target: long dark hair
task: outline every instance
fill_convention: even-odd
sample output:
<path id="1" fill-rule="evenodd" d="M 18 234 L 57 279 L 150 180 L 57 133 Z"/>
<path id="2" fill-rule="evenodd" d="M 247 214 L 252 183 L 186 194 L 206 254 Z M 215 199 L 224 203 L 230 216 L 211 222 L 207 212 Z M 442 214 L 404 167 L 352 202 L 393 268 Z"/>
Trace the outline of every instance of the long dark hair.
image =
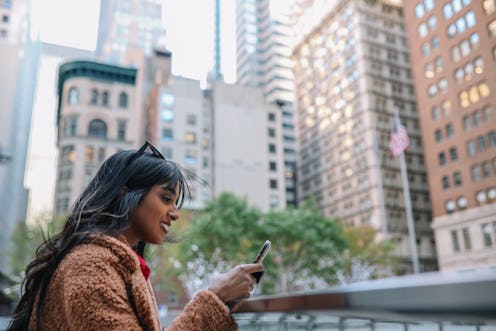
<path id="1" fill-rule="evenodd" d="M 40 317 L 43 310 L 45 293 L 50 280 L 62 259 L 76 246 L 88 240 L 90 236 L 104 234 L 116 237 L 124 232 L 129 224 L 128 217 L 135 209 L 152 186 L 159 184 L 170 186 L 173 190 L 178 184 L 179 188 L 178 206 L 180 207 L 189 191 L 188 183 L 184 174 L 185 169 L 173 162 L 165 159 L 154 147 L 147 142 L 139 151 L 124 151 L 118 152 L 107 159 L 101 166 L 95 176 L 71 208 L 67 216 L 63 229 L 55 236 L 46 238 L 36 250 L 35 258 L 28 265 L 25 272 L 25 278 L 21 286 L 22 294 L 11 321 L 8 330 L 28 330 L 29 320 L 34 312 L 37 316 L 37 330 L 41 330 Z M 134 248 L 142 257 L 145 249 L 145 242 L 139 242 Z M 145 153 L 144 150 L 149 146 L 153 153 Z M 33 310 L 36 302 L 36 311 Z"/>

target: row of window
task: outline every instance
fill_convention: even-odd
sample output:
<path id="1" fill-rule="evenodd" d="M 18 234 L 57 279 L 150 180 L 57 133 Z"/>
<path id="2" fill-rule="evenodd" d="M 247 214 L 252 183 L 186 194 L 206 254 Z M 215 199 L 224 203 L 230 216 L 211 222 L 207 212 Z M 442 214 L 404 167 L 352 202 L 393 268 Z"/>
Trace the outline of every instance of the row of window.
<path id="1" fill-rule="evenodd" d="M 462 66 L 456 69 L 454 74 L 456 82 L 459 83 L 469 81 L 473 78 L 474 74 L 478 75 L 483 73 L 484 71 L 484 62 L 482 57 L 478 57 L 473 60 L 474 61 L 469 62 Z"/>
<path id="2" fill-rule="evenodd" d="M 483 205 L 487 203 L 493 203 L 496 199 L 496 188 L 492 186 L 490 189 L 478 191 L 475 196 L 475 198 L 477 205 Z M 456 200 L 450 199 L 445 202 L 445 209 L 448 214 L 453 213 L 458 207 L 458 210 L 464 210 L 467 205 L 467 199 L 463 196 L 459 196 Z"/>
<path id="3" fill-rule="evenodd" d="M 480 43 L 480 35 L 476 32 L 473 33 L 466 39 L 461 40 L 458 44 L 453 46 L 450 51 L 451 59 L 455 62 L 459 61 L 463 57 L 468 56 L 471 52 L 479 47 Z"/>
<path id="4" fill-rule="evenodd" d="M 496 245 L 496 222 L 491 223 L 485 223 L 481 225 L 481 229 L 483 241 L 484 248 L 490 248 Z M 463 227 L 461 230 L 461 234 L 463 241 L 463 251 L 470 251 L 472 248 L 472 244 L 471 240 L 470 231 L 468 227 Z M 454 252 L 459 252 L 462 250 L 459 237 L 459 230 L 452 230 L 451 235 L 452 247 Z"/>
<path id="5" fill-rule="evenodd" d="M 438 36 L 433 36 L 430 41 L 431 42 L 424 42 L 421 47 L 422 55 L 425 57 L 429 56 L 431 53 L 431 51 L 438 49 L 440 45 L 440 41 Z"/>
<path id="6" fill-rule="evenodd" d="M 491 169 L 491 165 L 489 161 L 485 161 L 480 164 L 478 164 L 472 165 L 471 170 L 472 181 L 476 182 L 484 178 L 488 178 L 492 175 L 496 175 L 496 157 L 494 160 L 493 158 L 492 172 Z M 490 173 L 493 172 L 493 174 Z"/>
<path id="7" fill-rule="evenodd" d="M 452 174 L 452 180 L 453 186 L 457 187 L 462 185 L 462 178 L 461 173 L 457 171 Z M 446 190 L 450 188 L 450 176 L 443 176 L 441 182 L 442 180 L 442 186 L 444 190 Z"/>
<path id="8" fill-rule="evenodd" d="M 110 106 L 110 92 L 105 90 L 101 93 L 96 89 L 92 89 L 90 98 L 89 103 L 91 105 L 100 105 L 106 107 Z M 68 98 L 68 103 L 72 105 L 81 103 L 80 102 L 79 90 L 75 87 L 71 87 L 69 91 Z M 128 94 L 125 92 L 120 92 L 118 99 L 118 104 L 119 108 L 128 108 Z"/>
<path id="9" fill-rule="evenodd" d="M 91 120 L 88 125 L 87 134 L 88 137 L 94 137 L 103 139 L 107 139 L 107 124 L 103 120 L 97 119 Z M 63 134 L 64 137 L 72 137 L 77 135 L 77 116 L 67 117 L 64 121 Z M 118 140 L 126 140 L 126 130 L 127 122 L 123 120 L 118 120 L 117 137 Z"/>
<path id="10" fill-rule="evenodd" d="M 432 98 L 436 96 L 439 93 L 443 93 L 447 92 L 448 88 L 448 81 L 445 79 L 447 78 L 441 78 L 437 83 L 429 85 L 427 90 L 428 94 L 428 96 Z"/>
<path id="11" fill-rule="evenodd" d="M 448 20 L 449 19 L 462 10 L 464 7 L 468 6 L 471 2 L 471 0 L 451 0 L 443 6 L 443 13 L 444 17 Z"/>
<path id="12" fill-rule="evenodd" d="M 452 122 L 445 125 L 445 132 L 446 138 L 450 138 L 454 136 L 454 131 Z M 444 139 L 443 138 L 442 130 L 438 128 L 439 129 L 436 129 L 434 133 L 436 142 L 440 142 Z"/>
<path id="13" fill-rule="evenodd" d="M 465 131 L 469 131 L 472 127 L 478 127 L 484 123 L 489 122 L 491 119 L 491 115 L 492 109 L 489 105 L 485 105 L 482 109 L 473 111 L 471 114 L 468 114 L 463 117 L 463 127 Z"/>
<path id="14" fill-rule="evenodd" d="M 431 112 L 432 119 L 436 121 L 440 119 L 442 117 L 446 117 L 450 115 L 451 109 L 451 101 L 449 100 L 444 100 L 440 105 L 440 107 L 436 105 L 432 107 Z"/>
<path id="15" fill-rule="evenodd" d="M 483 135 L 478 136 L 477 138 L 468 140 L 467 143 L 467 151 L 468 155 L 472 156 L 479 152 L 483 152 L 489 148 L 495 148 L 496 146 L 496 131 L 492 130 L 487 135 L 487 137 Z"/>
<path id="16" fill-rule="evenodd" d="M 449 153 L 450 161 L 453 162 L 458 160 L 458 155 L 456 147 L 453 147 L 449 149 Z M 447 157 L 444 151 L 438 154 L 438 157 L 439 165 L 445 165 L 447 162 Z"/>
<path id="17" fill-rule="evenodd" d="M 477 102 L 481 99 L 488 97 L 491 93 L 489 87 L 486 82 L 480 82 L 459 93 L 459 102 L 462 107 L 465 108 Z"/>
<path id="18" fill-rule="evenodd" d="M 467 30 L 475 26 L 476 24 L 476 19 L 475 15 L 473 11 L 468 11 L 467 13 L 459 18 L 453 23 L 447 26 L 447 34 L 449 38 L 454 38 L 457 34 L 461 34 L 463 33 Z"/>
<path id="19" fill-rule="evenodd" d="M 162 131 L 162 140 L 165 141 L 172 141 L 174 137 L 172 128 L 163 128 Z M 195 144 L 197 141 L 196 133 L 191 131 L 187 131 L 185 137 L 185 142 L 189 144 Z"/>

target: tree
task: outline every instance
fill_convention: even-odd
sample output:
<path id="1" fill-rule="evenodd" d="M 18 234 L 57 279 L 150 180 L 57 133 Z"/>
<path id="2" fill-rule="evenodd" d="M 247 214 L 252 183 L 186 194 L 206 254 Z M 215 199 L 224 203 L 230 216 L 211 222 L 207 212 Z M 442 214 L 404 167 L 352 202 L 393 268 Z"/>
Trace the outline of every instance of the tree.
<path id="1" fill-rule="evenodd" d="M 398 265 L 398 260 L 392 254 L 394 246 L 392 242 L 387 240 L 377 241 L 377 231 L 373 228 L 369 226 L 361 226 L 359 227 L 351 227 L 345 228 L 344 233 L 346 239 L 348 243 L 348 247 L 343 253 L 343 268 L 338 274 L 340 284 L 345 284 L 372 279 L 391 276 Z"/>
<path id="2" fill-rule="evenodd" d="M 176 256 L 169 256 L 175 269 L 191 293 L 206 285 L 214 274 L 225 271 L 232 265 L 252 262 L 264 241 L 268 239 L 272 241 L 272 249 L 264 261 L 265 274 L 260 289 L 265 294 L 312 288 L 321 283 L 329 285 L 337 282 L 336 274 L 340 267 L 340 253 L 347 247 L 343 234 L 343 229 L 337 220 L 325 218 L 310 200 L 298 209 L 290 208 L 279 211 L 271 211 L 265 214 L 256 208 L 248 205 L 247 201 L 228 193 L 224 193 L 207 205 L 203 214 L 198 217 L 193 217 L 191 225 L 193 232 L 197 234 L 192 239 L 181 243 Z"/>

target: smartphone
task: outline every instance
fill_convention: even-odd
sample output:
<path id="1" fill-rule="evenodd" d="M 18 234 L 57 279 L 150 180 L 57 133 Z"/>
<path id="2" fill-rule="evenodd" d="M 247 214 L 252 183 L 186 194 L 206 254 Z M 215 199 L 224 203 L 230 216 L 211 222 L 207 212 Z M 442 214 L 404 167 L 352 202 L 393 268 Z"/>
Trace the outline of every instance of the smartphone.
<path id="1" fill-rule="evenodd" d="M 268 240 L 266 240 L 256 257 L 253 263 L 262 263 L 265 257 L 269 251 L 271 247 L 271 242 Z M 256 278 L 256 281 L 258 284 L 260 280 L 264 273 L 264 271 L 259 271 L 251 274 Z"/>

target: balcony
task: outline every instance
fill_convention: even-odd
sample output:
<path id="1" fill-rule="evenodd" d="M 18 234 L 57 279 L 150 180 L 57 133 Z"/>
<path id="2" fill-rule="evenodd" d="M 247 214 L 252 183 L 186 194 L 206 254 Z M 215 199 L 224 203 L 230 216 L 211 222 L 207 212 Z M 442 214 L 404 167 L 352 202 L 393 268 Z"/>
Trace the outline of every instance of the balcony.
<path id="1" fill-rule="evenodd" d="M 364 282 L 322 290 L 281 295 L 255 297 L 246 301 L 235 316 L 241 330 L 323 330 L 390 331 L 397 330 L 426 331 L 430 330 L 449 331 L 463 331 L 467 330 L 488 331 L 496 331 L 496 267 L 487 269 L 455 272 L 428 273 Z"/>

